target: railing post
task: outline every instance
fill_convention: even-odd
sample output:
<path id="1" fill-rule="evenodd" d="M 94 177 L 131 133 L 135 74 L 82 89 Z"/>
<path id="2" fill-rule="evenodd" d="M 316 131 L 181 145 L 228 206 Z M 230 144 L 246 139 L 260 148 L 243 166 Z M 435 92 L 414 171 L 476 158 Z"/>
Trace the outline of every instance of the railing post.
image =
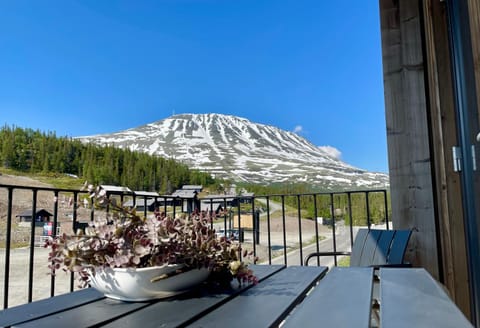
<path id="1" fill-rule="evenodd" d="M 73 207 L 72 220 L 73 228 L 73 232 L 76 233 L 77 221 L 77 217 L 78 191 L 74 191 L 73 194 L 73 201 L 72 205 Z M 73 271 L 70 275 L 70 291 L 73 292 L 74 290 L 74 281 L 75 279 Z M 107 206 L 107 219 L 108 217 L 108 204 Z"/>
<path id="2" fill-rule="evenodd" d="M 258 208 L 254 213 L 254 224 L 255 238 L 255 242 L 258 246 L 260 243 L 260 214 Z"/>
<path id="3" fill-rule="evenodd" d="M 351 192 L 347 192 L 348 210 L 349 212 L 350 222 L 349 226 L 350 230 L 350 239 L 351 249 L 353 246 L 353 238 L 354 240 L 353 233 L 353 215 L 351 201 Z"/>
<path id="4" fill-rule="evenodd" d="M 332 220 L 332 231 L 333 247 L 333 251 L 336 252 L 337 251 L 336 240 L 336 228 L 334 204 L 334 200 L 333 193 L 330 193 L 331 214 Z M 337 266 L 337 257 L 335 254 L 334 259 L 334 265 Z"/>
<path id="5" fill-rule="evenodd" d="M 319 250 L 319 238 L 318 223 L 317 219 L 318 215 L 317 202 L 317 194 L 313 194 L 314 209 L 314 213 L 315 231 L 315 235 L 316 251 L 318 254 Z M 317 259 L 317 266 L 320 265 L 320 260 L 318 256 Z"/>
<path id="6" fill-rule="evenodd" d="M 147 218 L 147 206 L 148 208 L 147 201 L 147 196 L 144 196 L 144 217 Z M 122 203 L 122 208 L 123 206 L 123 201 Z M 135 198 L 135 193 L 134 196 Z"/>
<path id="7" fill-rule="evenodd" d="M 7 217 L 6 235 L 5 256 L 5 262 L 4 285 L 4 301 L 3 305 L 4 309 L 8 308 L 9 288 L 10 263 L 11 228 L 12 228 L 12 212 L 13 200 L 12 202 L 13 194 L 13 188 L 9 186 L 8 190 L 8 194 Z"/>
<path id="8" fill-rule="evenodd" d="M 37 189 L 32 189 L 32 196 L 33 197 L 32 204 L 32 217 L 31 224 L 30 247 L 29 270 L 28 296 L 28 303 L 32 303 L 33 293 L 33 283 L 34 261 L 34 254 L 35 238 L 36 218 L 37 196 Z"/>
<path id="9" fill-rule="evenodd" d="M 270 200 L 269 196 L 266 196 L 266 202 L 267 220 L 267 229 L 268 247 L 268 254 L 269 264 L 271 264 L 272 257 L 271 250 L 271 235 L 270 216 Z"/>
<path id="10" fill-rule="evenodd" d="M 287 265 L 287 254 L 286 235 L 286 224 L 285 219 L 286 221 L 285 212 L 285 195 L 281 195 L 282 205 L 282 219 L 283 233 L 283 237 L 284 255 L 284 264 Z"/>
<path id="11" fill-rule="evenodd" d="M 371 223 L 370 212 L 369 195 L 369 191 L 366 191 L 365 199 L 366 203 L 366 207 L 367 221 L 367 225 L 370 230 Z"/>
<path id="12" fill-rule="evenodd" d="M 55 198 L 54 207 L 54 214 L 52 232 L 52 236 L 53 238 L 57 236 L 58 216 L 58 198 L 59 194 L 58 190 L 54 190 L 54 200 Z M 55 294 L 55 276 L 51 274 L 50 291 L 50 295 L 52 298 Z"/>
<path id="13" fill-rule="evenodd" d="M 389 221 L 388 206 L 387 195 L 387 191 L 385 190 L 383 190 L 384 203 L 385 207 L 385 216 L 386 226 L 387 230 L 390 230 L 389 225 Z"/>
<path id="14" fill-rule="evenodd" d="M 255 219 L 255 214 L 254 197 L 250 198 L 252 206 L 251 204 L 251 208 L 252 220 L 253 229 L 252 233 L 253 243 L 252 242 L 253 249 L 253 253 L 255 257 L 257 255 L 256 251 L 257 239 L 257 229 Z"/>
<path id="15" fill-rule="evenodd" d="M 301 213 L 301 197 L 299 193 L 297 196 L 297 205 L 298 221 L 299 241 L 300 262 L 300 265 L 303 265 L 303 252 L 302 233 Z"/>

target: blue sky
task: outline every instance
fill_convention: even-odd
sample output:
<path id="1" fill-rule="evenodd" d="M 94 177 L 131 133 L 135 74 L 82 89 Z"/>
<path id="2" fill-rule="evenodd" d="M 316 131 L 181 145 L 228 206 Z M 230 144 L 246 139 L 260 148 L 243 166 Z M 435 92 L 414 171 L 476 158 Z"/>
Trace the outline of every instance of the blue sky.
<path id="1" fill-rule="evenodd" d="M 78 136 L 114 132 L 149 123 L 182 113 L 220 113 L 244 117 L 252 121 L 296 132 L 318 146 L 332 146 L 340 150 L 344 161 L 354 166 L 373 171 L 388 172 L 378 1 L 260 0 L 207 0 L 97 1 L 48 0 L 42 1 L 0 0 L 0 124 L 55 132 L 59 136 Z"/>

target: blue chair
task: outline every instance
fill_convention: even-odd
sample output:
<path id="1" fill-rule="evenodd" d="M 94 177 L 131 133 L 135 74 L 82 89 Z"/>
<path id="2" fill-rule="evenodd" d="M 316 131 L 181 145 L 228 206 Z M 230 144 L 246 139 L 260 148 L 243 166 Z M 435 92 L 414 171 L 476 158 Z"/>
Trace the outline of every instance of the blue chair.
<path id="1" fill-rule="evenodd" d="M 412 231 L 413 230 L 390 230 L 368 229 L 359 229 L 353 244 L 351 252 L 340 251 L 334 252 L 315 252 L 307 255 L 304 262 L 306 266 L 311 259 L 315 257 L 319 259 L 323 256 L 339 256 L 343 255 L 350 256 L 350 266 L 372 266 L 376 267 L 393 266 L 409 266 L 409 264 L 404 262 L 404 257 Z"/>

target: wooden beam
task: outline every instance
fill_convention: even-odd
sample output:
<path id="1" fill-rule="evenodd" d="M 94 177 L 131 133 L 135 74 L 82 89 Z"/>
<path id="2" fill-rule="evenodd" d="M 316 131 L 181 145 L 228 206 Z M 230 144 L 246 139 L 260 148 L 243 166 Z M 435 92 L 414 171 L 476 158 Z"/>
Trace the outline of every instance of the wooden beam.
<path id="1" fill-rule="evenodd" d="M 426 268 L 434 277 L 439 278 L 439 266 L 437 254 L 436 220 L 434 204 L 431 149 L 429 142 L 429 123 L 427 113 L 427 105 L 422 37 L 423 30 L 419 0 L 380 0 L 382 45 L 388 149 L 392 205 L 392 218 L 395 229 L 404 229 L 415 228 L 416 232 L 411 236 L 414 249 L 411 260 L 414 265 Z"/>

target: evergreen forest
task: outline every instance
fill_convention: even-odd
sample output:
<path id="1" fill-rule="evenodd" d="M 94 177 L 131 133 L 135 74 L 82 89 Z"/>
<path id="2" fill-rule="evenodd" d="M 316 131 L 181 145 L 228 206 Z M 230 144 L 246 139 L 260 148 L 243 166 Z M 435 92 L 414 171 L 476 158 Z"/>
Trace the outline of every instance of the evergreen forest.
<path id="1" fill-rule="evenodd" d="M 75 139 L 67 137 L 58 137 L 52 132 L 42 132 L 38 130 L 4 126 L 0 131 L 0 165 L 6 168 L 28 173 L 57 173 L 77 176 L 94 184 L 105 184 L 126 186 L 133 190 L 142 190 L 155 191 L 168 194 L 185 184 L 193 184 L 207 186 L 213 186 L 219 182 L 212 178 L 210 174 L 190 169 L 185 165 L 174 160 L 110 146 L 101 146 L 93 143 L 85 144 Z"/>

